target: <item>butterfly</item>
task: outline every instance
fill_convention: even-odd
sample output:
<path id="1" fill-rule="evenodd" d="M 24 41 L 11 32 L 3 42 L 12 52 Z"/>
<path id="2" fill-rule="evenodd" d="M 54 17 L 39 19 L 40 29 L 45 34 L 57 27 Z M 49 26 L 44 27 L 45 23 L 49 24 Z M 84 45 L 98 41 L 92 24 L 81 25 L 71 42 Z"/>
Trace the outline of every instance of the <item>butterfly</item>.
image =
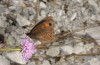
<path id="1" fill-rule="evenodd" d="M 38 23 L 37 22 L 36 27 L 35 25 L 29 33 L 28 32 L 29 37 L 34 38 L 32 39 L 36 39 L 42 42 L 42 43 L 51 42 L 49 41 L 54 40 L 55 36 L 54 31 L 54 21 L 52 16 L 49 16 L 45 18 Z"/>

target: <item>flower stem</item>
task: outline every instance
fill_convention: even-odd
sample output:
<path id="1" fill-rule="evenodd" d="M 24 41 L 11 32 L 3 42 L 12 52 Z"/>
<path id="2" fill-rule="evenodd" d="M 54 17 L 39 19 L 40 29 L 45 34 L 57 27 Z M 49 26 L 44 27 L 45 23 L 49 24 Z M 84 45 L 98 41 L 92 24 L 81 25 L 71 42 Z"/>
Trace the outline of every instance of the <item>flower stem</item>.
<path id="1" fill-rule="evenodd" d="M 3 48 L 5 49 L 0 49 L 1 52 L 12 51 L 21 51 L 21 48 Z"/>

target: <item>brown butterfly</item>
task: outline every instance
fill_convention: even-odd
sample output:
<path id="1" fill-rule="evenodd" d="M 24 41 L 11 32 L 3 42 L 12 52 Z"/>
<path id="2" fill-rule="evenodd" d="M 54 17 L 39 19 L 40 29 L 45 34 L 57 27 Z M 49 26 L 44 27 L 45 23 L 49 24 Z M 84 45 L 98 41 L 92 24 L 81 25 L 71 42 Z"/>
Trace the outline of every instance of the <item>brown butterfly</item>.
<path id="1" fill-rule="evenodd" d="M 55 37 L 54 32 L 54 21 L 52 17 L 53 16 L 48 16 L 50 17 L 47 17 L 42 20 L 34 27 L 33 28 L 30 32 L 30 33 L 27 34 L 32 38 L 40 40 L 42 43 L 50 42 L 50 40 L 54 40 Z"/>

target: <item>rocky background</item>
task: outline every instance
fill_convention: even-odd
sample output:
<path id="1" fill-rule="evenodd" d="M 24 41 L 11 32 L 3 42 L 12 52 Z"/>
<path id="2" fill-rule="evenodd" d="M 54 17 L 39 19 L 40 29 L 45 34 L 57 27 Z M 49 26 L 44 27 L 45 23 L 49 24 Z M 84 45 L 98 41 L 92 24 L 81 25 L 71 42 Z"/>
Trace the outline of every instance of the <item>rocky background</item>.
<path id="1" fill-rule="evenodd" d="M 19 47 L 20 45 L 20 41 L 23 36 L 31 30 L 34 26 L 35 25 L 44 18 L 48 16 L 52 16 L 55 21 L 55 28 L 54 26 L 55 34 L 56 34 L 60 33 L 62 31 L 66 31 L 70 30 L 72 32 L 72 36 L 64 38 L 64 39 L 57 42 L 52 43 L 49 47 L 48 49 L 41 49 L 37 51 L 39 52 L 35 54 L 33 58 L 31 58 L 26 64 L 26 61 L 23 61 L 22 58 L 21 54 L 19 51 L 7 52 L 0 53 L 0 65 L 100 65 L 100 51 L 99 47 L 100 43 L 100 1 L 98 0 L 0 0 L 0 48 L 12 48 Z M 88 39 L 90 40 L 87 40 Z"/>

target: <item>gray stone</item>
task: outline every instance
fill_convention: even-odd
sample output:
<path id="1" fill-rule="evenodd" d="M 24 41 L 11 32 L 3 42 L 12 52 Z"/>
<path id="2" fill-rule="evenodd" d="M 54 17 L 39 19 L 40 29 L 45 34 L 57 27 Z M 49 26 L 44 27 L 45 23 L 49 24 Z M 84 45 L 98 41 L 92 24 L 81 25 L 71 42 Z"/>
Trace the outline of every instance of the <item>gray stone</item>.
<path id="1" fill-rule="evenodd" d="M 98 9 L 98 6 L 95 0 L 88 0 L 89 4 L 94 6 L 94 7 Z"/>
<path id="2" fill-rule="evenodd" d="M 60 52 L 59 47 L 54 47 L 49 49 L 48 49 L 46 54 L 53 57 L 58 55 Z"/>
<path id="3" fill-rule="evenodd" d="M 99 26 L 97 27 L 90 28 L 85 30 L 85 33 L 84 32 L 84 30 L 83 30 L 75 33 L 77 34 L 81 34 L 82 35 L 86 34 L 87 33 L 93 38 L 96 40 L 97 44 L 99 44 L 100 45 L 99 41 L 100 42 L 99 38 L 100 40 L 100 26 Z"/>
<path id="4" fill-rule="evenodd" d="M 55 65 L 67 65 L 66 61 L 62 58 L 57 62 L 56 61 Z"/>
<path id="5" fill-rule="evenodd" d="M 72 21 L 77 17 L 77 13 L 74 13 L 70 19 L 70 21 Z"/>
<path id="6" fill-rule="evenodd" d="M 0 55 L 0 65 L 10 65 L 10 61 L 8 61 L 5 57 Z"/>
<path id="7" fill-rule="evenodd" d="M 86 63 L 82 63 L 79 65 L 90 65 L 89 62 L 84 62 Z"/>
<path id="8" fill-rule="evenodd" d="M 0 28 L 0 34 L 4 34 L 5 33 L 5 29 L 4 28 Z"/>
<path id="9" fill-rule="evenodd" d="M 45 3 L 41 2 L 40 3 L 40 7 L 42 8 L 46 8 L 47 6 Z"/>
<path id="10" fill-rule="evenodd" d="M 18 28 L 20 29 L 16 29 L 16 33 L 20 35 L 26 33 L 26 29 Z"/>
<path id="11" fill-rule="evenodd" d="M 0 20 L 0 27 L 3 28 L 7 27 L 7 23 L 1 19 Z"/>
<path id="12" fill-rule="evenodd" d="M 96 58 L 94 58 L 88 61 L 90 64 L 91 65 L 100 65 L 100 61 Z"/>
<path id="13" fill-rule="evenodd" d="M 24 1 L 22 0 L 12 0 L 12 2 L 9 2 L 14 6 L 10 6 L 9 9 L 14 10 L 18 13 L 22 13 L 22 8 L 25 7 Z"/>
<path id="14" fill-rule="evenodd" d="M 48 60 L 44 60 L 42 64 L 43 65 L 51 65 L 49 61 Z"/>
<path id="15" fill-rule="evenodd" d="M 41 10 L 41 16 L 45 18 L 47 14 L 44 10 Z"/>
<path id="16" fill-rule="evenodd" d="M 94 43 L 90 43 L 92 44 L 88 44 L 84 45 L 85 50 L 88 52 L 92 49 L 93 49 L 94 45 Z"/>
<path id="17" fill-rule="evenodd" d="M 30 19 L 33 23 L 33 17 L 34 19 L 35 15 L 31 15 L 30 17 L 29 15 L 29 21 Z"/>
<path id="18" fill-rule="evenodd" d="M 15 41 L 16 46 L 20 46 L 21 40 L 21 39 L 23 35 L 17 35 L 16 33 L 12 33 L 12 35 L 14 39 L 16 42 Z"/>
<path id="19" fill-rule="evenodd" d="M 6 11 L 6 8 L 2 5 L 0 5 L 0 14 Z"/>
<path id="20" fill-rule="evenodd" d="M 23 14 L 22 12 L 23 16 L 25 16 L 27 19 L 29 16 L 29 7 L 27 7 L 23 9 Z"/>
<path id="21" fill-rule="evenodd" d="M 73 52 L 73 53 L 78 54 L 82 53 L 86 53 L 86 51 L 83 45 L 83 43 L 79 43 L 74 47 Z"/>
<path id="22" fill-rule="evenodd" d="M 16 31 L 17 27 L 13 26 L 8 26 L 6 29 L 6 33 L 10 33 Z"/>
<path id="23" fill-rule="evenodd" d="M 35 61 L 30 62 L 32 61 L 28 62 L 27 65 L 36 65 Z"/>
<path id="24" fill-rule="evenodd" d="M 8 35 L 5 40 L 6 40 L 6 44 L 12 47 L 13 46 L 15 45 L 15 40 L 12 35 Z"/>
<path id="25" fill-rule="evenodd" d="M 62 46 L 61 49 L 63 53 L 68 54 L 72 54 L 73 52 L 73 47 L 71 46 Z"/>
<path id="26" fill-rule="evenodd" d="M 24 17 L 20 16 L 22 15 L 17 14 L 17 19 L 16 17 L 17 22 L 19 25 L 20 26 L 27 26 L 31 24 L 29 20 L 28 20 Z"/>
<path id="27" fill-rule="evenodd" d="M 38 2 L 36 1 L 38 0 L 33 0 L 34 3 Z"/>
<path id="28" fill-rule="evenodd" d="M 6 56 L 11 60 L 14 62 L 21 64 L 26 64 L 26 61 L 23 59 L 22 54 L 20 51 L 12 51 L 14 52 L 7 53 Z"/>

